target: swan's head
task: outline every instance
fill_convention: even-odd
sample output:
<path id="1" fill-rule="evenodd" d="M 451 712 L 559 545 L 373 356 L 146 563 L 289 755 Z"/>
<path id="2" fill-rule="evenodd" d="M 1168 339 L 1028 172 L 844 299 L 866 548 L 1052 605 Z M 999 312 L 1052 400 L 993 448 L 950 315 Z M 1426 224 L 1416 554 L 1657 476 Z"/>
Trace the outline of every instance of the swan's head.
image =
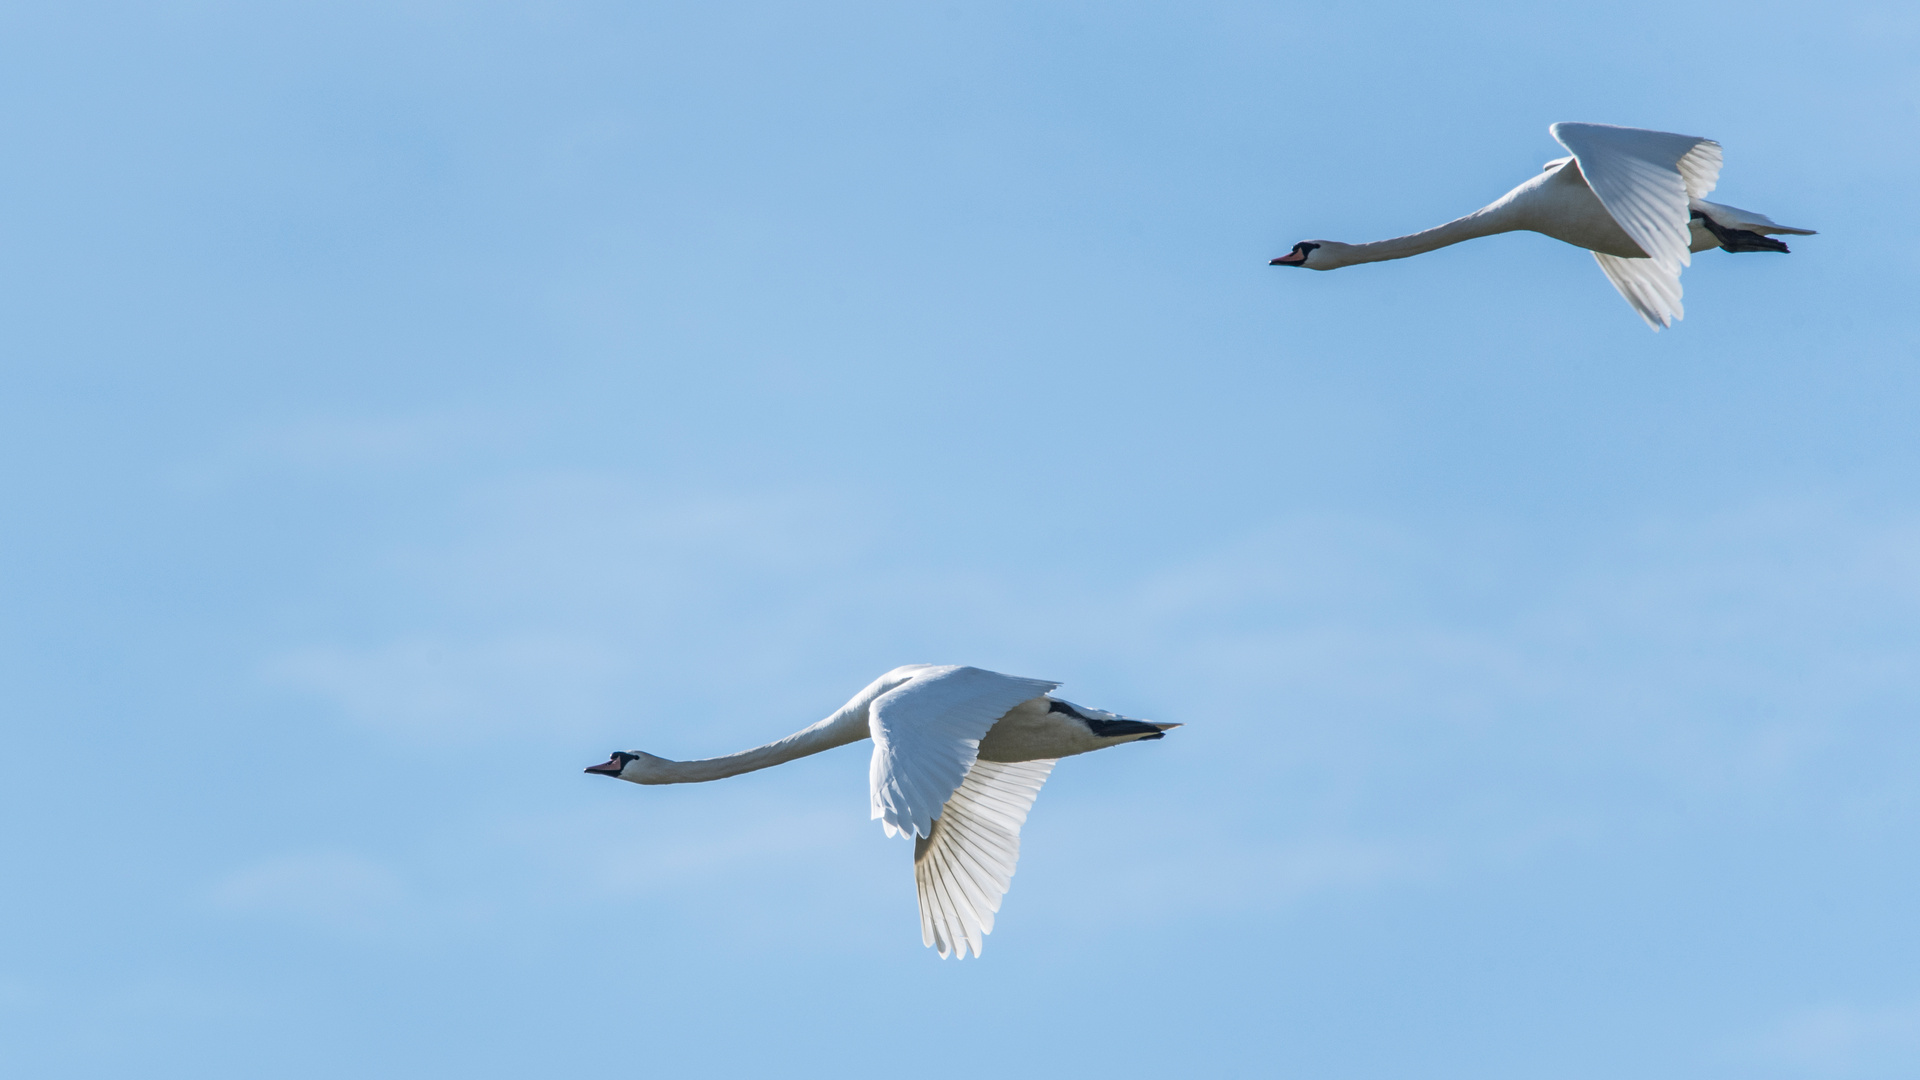
<path id="1" fill-rule="evenodd" d="M 1318 270 L 1328 270 L 1350 264 L 1345 255 L 1352 245 L 1322 240 L 1311 240 L 1297 243 L 1288 254 L 1271 260 L 1270 265 L 1299 267 Z"/>
<path id="2" fill-rule="evenodd" d="M 669 761 L 641 752 L 627 752 L 613 752 L 607 762 L 585 768 L 584 773 L 598 774 L 642 784 L 666 782 L 658 778 L 662 775 L 661 766 L 673 764 Z"/>

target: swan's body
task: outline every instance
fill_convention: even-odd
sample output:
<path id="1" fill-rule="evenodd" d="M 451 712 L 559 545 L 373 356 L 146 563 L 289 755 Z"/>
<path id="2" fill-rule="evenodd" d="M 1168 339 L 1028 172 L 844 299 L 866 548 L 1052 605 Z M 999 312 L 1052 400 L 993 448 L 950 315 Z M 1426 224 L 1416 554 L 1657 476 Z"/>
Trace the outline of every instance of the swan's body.
<path id="1" fill-rule="evenodd" d="M 1580 123 L 1556 123 L 1549 131 L 1572 155 L 1548 162 L 1542 172 L 1483 209 L 1430 230 L 1367 244 L 1303 241 L 1271 264 L 1327 270 L 1355 264 L 1408 257 L 1467 240 L 1510 231 L 1534 231 L 1591 251 L 1611 282 L 1655 331 L 1684 316 L 1679 278 L 1692 253 L 1718 247 L 1731 252 L 1789 250 L 1766 233 L 1813 235 L 1813 231 L 1779 225 L 1764 215 L 1704 200 L 1717 184 L 1722 148 L 1712 140 L 1649 130 Z"/>
<path id="2" fill-rule="evenodd" d="M 677 762 L 638 752 L 616 752 L 608 762 L 585 770 L 641 784 L 704 782 L 761 769 L 871 737 L 875 743 L 870 770 L 871 817 L 881 820 L 886 834 L 915 836 L 915 868 L 924 944 L 937 947 L 942 957 L 971 950 L 977 957 L 1016 867 L 1020 826 L 1057 759 L 1131 741 L 1160 738 L 1177 724 L 1150 723 L 1077 706 L 1049 696 L 1058 684 L 959 666 L 907 665 L 884 674 L 829 717 L 784 739 L 725 757 Z"/>

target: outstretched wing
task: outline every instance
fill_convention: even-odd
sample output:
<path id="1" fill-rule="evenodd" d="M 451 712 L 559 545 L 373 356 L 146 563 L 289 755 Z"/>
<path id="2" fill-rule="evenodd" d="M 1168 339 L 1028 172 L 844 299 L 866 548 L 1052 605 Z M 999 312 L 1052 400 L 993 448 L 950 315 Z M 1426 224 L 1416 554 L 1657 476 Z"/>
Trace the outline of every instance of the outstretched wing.
<path id="1" fill-rule="evenodd" d="M 1585 123 L 1555 123 L 1549 128 L 1554 138 L 1574 155 L 1588 184 L 1621 228 L 1655 261 L 1684 267 L 1690 262 L 1689 201 L 1713 191 L 1721 165 L 1721 148 L 1717 142 L 1697 137 L 1646 130 Z"/>
<path id="2" fill-rule="evenodd" d="M 1715 188 L 1722 160 L 1720 144 L 1704 138 L 1608 125 L 1564 122 L 1551 125 L 1551 135 L 1573 154 L 1588 184 L 1613 219 L 1647 255 L 1648 266 L 1627 266 L 1640 261 L 1596 255 L 1604 272 L 1636 310 L 1656 330 L 1683 316 L 1679 275 L 1690 262 L 1690 201 L 1704 196 Z"/>
<path id="3" fill-rule="evenodd" d="M 995 915 L 1010 884 L 1019 855 L 1019 832 L 1038 793 L 1056 763 L 1053 759 L 1013 763 L 976 761 L 934 822 L 930 836 L 916 840 L 914 865 L 924 945 L 936 947 L 943 958 L 957 952 L 963 959 L 969 947 L 978 958 L 983 937 L 993 929 Z"/>
<path id="4" fill-rule="evenodd" d="M 880 819 L 889 837 L 897 832 L 920 837 L 931 836 L 934 821 L 976 762 L 980 738 L 1013 707 L 1054 690 L 1058 683 L 1010 676 L 971 667 L 935 668 L 878 697 L 871 706 L 870 725 L 874 746 L 870 769 L 872 817 Z"/>
<path id="5" fill-rule="evenodd" d="M 1594 257 L 1613 285 L 1655 332 L 1671 324 L 1672 320 L 1683 318 L 1682 291 L 1678 273 L 1647 259 L 1632 259 L 1594 252 Z"/>

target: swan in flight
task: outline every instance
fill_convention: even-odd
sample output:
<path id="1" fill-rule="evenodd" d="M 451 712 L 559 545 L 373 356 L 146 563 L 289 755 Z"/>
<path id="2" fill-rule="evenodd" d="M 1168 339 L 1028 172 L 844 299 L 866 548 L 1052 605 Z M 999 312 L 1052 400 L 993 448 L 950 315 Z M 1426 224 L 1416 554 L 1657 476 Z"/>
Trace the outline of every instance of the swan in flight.
<path id="1" fill-rule="evenodd" d="M 1355 264 L 1408 257 L 1473 238 L 1511 231 L 1534 231 L 1591 251 L 1610 281 L 1655 332 L 1684 316 L 1679 276 L 1693 253 L 1717 247 L 1730 252 L 1788 251 L 1787 245 L 1765 234 L 1814 235 L 1814 231 L 1780 225 L 1762 214 L 1704 200 L 1716 185 L 1722 163 L 1721 144 L 1707 139 L 1650 130 L 1564 121 L 1550 126 L 1550 134 L 1572 155 L 1547 162 L 1542 172 L 1483 209 L 1429 230 L 1372 243 L 1348 244 L 1322 240 L 1303 241 L 1269 264 L 1328 270 Z"/>
<path id="2" fill-rule="evenodd" d="M 1179 724 L 1150 723 L 1076 705 L 1051 696 L 1058 683 L 1011 676 L 972 667 L 922 664 L 898 667 L 872 682 L 832 715 L 786 738 L 728 756 L 678 762 L 635 751 L 617 753 L 584 771 L 647 785 L 709 781 L 769 767 L 871 737 L 874 742 L 870 768 L 871 817 L 881 820 L 886 834 L 915 837 L 914 861 L 923 943 L 937 948 L 942 958 L 971 949 L 977 958 L 1016 867 L 1021 826 L 1057 759 L 1127 742 L 1157 739 Z"/>

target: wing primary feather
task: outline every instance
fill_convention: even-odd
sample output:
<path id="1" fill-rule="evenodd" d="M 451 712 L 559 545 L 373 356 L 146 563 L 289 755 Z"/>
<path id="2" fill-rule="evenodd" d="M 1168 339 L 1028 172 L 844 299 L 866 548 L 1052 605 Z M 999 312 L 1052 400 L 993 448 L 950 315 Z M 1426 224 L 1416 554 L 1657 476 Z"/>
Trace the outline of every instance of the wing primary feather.
<path id="1" fill-rule="evenodd" d="M 988 907 L 987 899 L 980 891 L 971 868 L 961 853 L 959 845 L 944 845 L 941 854 L 945 868 L 957 892 L 966 903 L 966 907 L 973 916 L 973 921 L 978 921 L 980 912 Z"/>
<path id="2" fill-rule="evenodd" d="M 1004 859 L 995 857 L 993 853 L 987 846 L 979 831 L 966 825 L 960 824 L 956 817 L 956 824 L 950 827 L 948 840 L 949 846 L 965 850 L 972 859 L 985 867 L 999 871 L 1007 870 Z"/>
<path id="3" fill-rule="evenodd" d="M 954 847 L 965 850 L 970 857 L 990 873 L 994 882 L 999 888 L 1004 889 L 1012 876 L 1013 868 L 1003 848 L 997 849 L 989 848 L 985 838 L 971 832 L 956 831 Z M 996 898 L 991 905 L 998 911 L 999 902 Z"/>
<path id="4" fill-rule="evenodd" d="M 915 843 L 915 877 L 920 900 L 923 941 L 947 956 L 981 955 L 984 937 L 991 932 L 1019 859 L 1019 832 L 1034 799 L 1050 773 L 1053 760 L 1017 763 L 976 762 L 935 819 L 929 835 Z"/>
<path id="5" fill-rule="evenodd" d="M 943 944 L 942 957 L 946 956 L 958 944 L 957 929 L 957 914 L 951 893 L 946 887 L 940 856 L 940 849 L 937 843 L 930 849 L 925 865 L 929 890 L 934 902 L 936 934 Z"/>
<path id="6" fill-rule="evenodd" d="M 1670 325 L 1672 320 L 1685 317 L 1681 301 L 1682 291 L 1677 273 L 1648 259 L 1624 259 L 1596 252 L 1595 259 L 1612 284 L 1655 332 Z"/>
<path id="7" fill-rule="evenodd" d="M 949 895 L 953 898 L 960 917 L 960 933 L 977 958 L 980 954 L 980 921 L 977 908 L 967 886 L 971 883 L 963 870 L 956 864 L 950 847 L 941 853 L 945 880 Z"/>
<path id="8" fill-rule="evenodd" d="M 915 871 L 918 905 L 924 946 L 931 947 L 936 944 L 936 940 L 927 891 L 926 871 L 916 863 Z"/>
<path id="9" fill-rule="evenodd" d="M 922 894 L 924 909 L 930 914 L 936 946 L 943 959 L 950 954 L 952 941 L 945 899 L 936 879 L 937 869 L 930 859 L 926 866 Z"/>
<path id="10" fill-rule="evenodd" d="M 985 924 L 986 929 L 990 931 L 993 913 L 997 912 L 1000 904 L 997 876 L 992 870 L 975 859 L 963 836 L 962 842 L 948 846 L 947 852 L 955 866 L 965 874 L 964 886 L 972 900 L 975 913 Z"/>
<path id="11" fill-rule="evenodd" d="M 948 937 L 957 954 L 961 952 L 961 945 L 967 941 L 961 899 L 951 879 L 952 875 L 945 863 L 944 852 L 936 848 L 933 858 L 935 863 L 934 881 L 943 899 L 943 906 L 947 916 L 947 927 Z"/>

